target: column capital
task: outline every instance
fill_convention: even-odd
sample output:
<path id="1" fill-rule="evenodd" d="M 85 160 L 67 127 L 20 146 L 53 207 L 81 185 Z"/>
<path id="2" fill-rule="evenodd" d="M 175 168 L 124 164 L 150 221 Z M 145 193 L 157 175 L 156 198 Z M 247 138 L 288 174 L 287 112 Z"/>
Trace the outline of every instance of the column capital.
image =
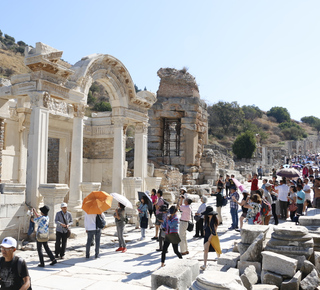
<path id="1" fill-rule="evenodd" d="M 125 126 L 126 124 L 126 118 L 122 116 L 118 116 L 116 117 L 112 117 L 112 122 L 114 126 L 114 127 L 119 128 L 121 128 Z"/>
<path id="2" fill-rule="evenodd" d="M 148 125 L 149 127 L 148 123 L 144 122 L 139 122 L 141 123 L 136 123 L 135 129 L 135 133 L 140 133 L 147 134 L 148 132 Z"/>
<path id="3" fill-rule="evenodd" d="M 85 112 L 87 105 L 81 103 L 79 104 L 73 104 L 73 106 L 74 112 L 73 110 L 74 117 L 83 118 L 85 114 Z"/>
<path id="4" fill-rule="evenodd" d="M 46 107 L 47 109 L 47 104 L 49 97 L 50 99 L 50 95 L 48 92 L 42 91 L 34 91 L 29 93 L 31 107 Z"/>

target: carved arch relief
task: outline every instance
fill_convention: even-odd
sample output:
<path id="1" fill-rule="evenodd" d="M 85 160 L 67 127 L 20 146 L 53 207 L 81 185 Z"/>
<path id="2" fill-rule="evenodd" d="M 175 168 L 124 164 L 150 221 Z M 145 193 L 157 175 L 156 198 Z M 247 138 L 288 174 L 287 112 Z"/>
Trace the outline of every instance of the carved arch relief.
<path id="1" fill-rule="evenodd" d="M 112 108 L 121 107 L 128 108 L 129 106 L 130 100 L 135 98 L 134 84 L 129 73 L 123 64 L 117 59 L 109 55 L 96 54 L 84 58 L 75 64 L 71 69 L 75 71 L 74 75 L 70 79 L 70 84 L 76 84 L 79 90 L 87 96 L 90 87 L 94 81 L 98 81 L 103 84 L 110 97 L 110 101 Z"/>

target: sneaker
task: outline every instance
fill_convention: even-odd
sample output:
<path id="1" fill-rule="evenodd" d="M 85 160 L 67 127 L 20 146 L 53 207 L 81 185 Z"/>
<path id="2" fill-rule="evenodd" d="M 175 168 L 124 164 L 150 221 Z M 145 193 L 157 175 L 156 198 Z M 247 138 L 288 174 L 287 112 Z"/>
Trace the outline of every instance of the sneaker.
<path id="1" fill-rule="evenodd" d="M 145 237 L 141 237 L 139 240 L 141 241 L 145 239 Z"/>
<path id="2" fill-rule="evenodd" d="M 234 230 L 234 228 L 232 226 L 227 229 L 231 230 Z"/>
<path id="3" fill-rule="evenodd" d="M 162 253 L 162 249 L 156 249 L 156 251 L 160 252 L 161 251 Z"/>
<path id="4" fill-rule="evenodd" d="M 203 271 L 206 269 L 206 266 L 204 265 L 199 268 Z"/>
<path id="5" fill-rule="evenodd" d="M 127 248 L 123 248 L 122 253 L 125 253 L 127 250 Z"/>
<path id="6" fill-rule="evenodd" d="M 152 240 L 158 240 L 158 237 L 154 237 L 152 238 L 150 239 Z"/>
<path id="7" fill-rule="evenodd" d="M 199 238 L 201 236 L 197 235 L 192 236 L 195 238 Z"/>
<path id="8" fill-rule="evenodd" d="M 38 267 L 45 267 L 45 265 L 43 264 L 38 264 Z"/>
<path id="9" fill-rule="evenodd" d="M 52 261 L 49 265 L 53 266 L 54 265 L 58 262 L 57 261 L 56 259 Z"/>
<path id="10" fill-rule="evenodd" d="M 125 248 L 122 247 L 118 247 L 120 248 L 116 249 L 116 252 L 121 251 Z"/>

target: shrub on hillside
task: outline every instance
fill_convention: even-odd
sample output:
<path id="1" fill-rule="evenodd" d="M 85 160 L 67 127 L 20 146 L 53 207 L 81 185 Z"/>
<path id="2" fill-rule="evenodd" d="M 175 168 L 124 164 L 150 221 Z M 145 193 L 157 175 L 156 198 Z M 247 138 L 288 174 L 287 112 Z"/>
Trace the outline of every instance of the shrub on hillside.
<path id="1" fill-rule="evenodd" d="M 253 133 L 248 131 L 241 134 L 241 135 L 237 137 L 232 146 L 233 153 L 240 159 L 243 158 L 251 158 L 256 148 L 256 142 L 255 137 Z"/>
<path id="2" fill-rule="evenodd" d="M 268 118 L 270 116 L 274 117 L 278 123 L 287 122 L 285 121 L 290 121 L 290 115 L 287 109 L 282 107 L 280 107 L 274 106 L 276 107 L 272 107 L 267 113 Z"/>

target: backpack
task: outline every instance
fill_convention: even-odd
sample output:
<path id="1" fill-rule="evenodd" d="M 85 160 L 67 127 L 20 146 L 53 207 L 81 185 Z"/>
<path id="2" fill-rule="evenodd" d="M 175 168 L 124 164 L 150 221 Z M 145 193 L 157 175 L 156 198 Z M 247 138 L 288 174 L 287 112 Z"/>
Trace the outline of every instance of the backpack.
<path id="1" fill-rule="evenodd" d="M 99 229 L 103 229 L 105 227 L 106 223 L 105 219 L 101 216 L 103 215 L 97 214 L 96 217 L 96 228 Z"/>
<path id="2" fill-rule="evenodd" d="M 164 199 L 163 198 L 164 204 L 165 205 L 168 207 L 169 207 L 169 202 Z"/>
<path id="3" fill-rule="evenodd" d="M 272 209 L 270 204 L 266 199 L 262 199 L 261 206 L 261 211 L 260 211 L 262 216 L 266 216 L 270 213 Z"/>
<path id="4" fill-rule="evenodd" d="M 22 278 L 21 276 L 22 266 L 24 260 L 20 257 L 17 257 L 16 262 L 18 275 Z M 0 260 L 0 270 L 2 266 L 2 264 L 3 264 L 5 260 L 4 257 L 1 257 Z M 29 275 L 30 283 L 30 288 L 29 286 L 28 290 L 32 290 L 31 283 L 31 278 Z"/>

